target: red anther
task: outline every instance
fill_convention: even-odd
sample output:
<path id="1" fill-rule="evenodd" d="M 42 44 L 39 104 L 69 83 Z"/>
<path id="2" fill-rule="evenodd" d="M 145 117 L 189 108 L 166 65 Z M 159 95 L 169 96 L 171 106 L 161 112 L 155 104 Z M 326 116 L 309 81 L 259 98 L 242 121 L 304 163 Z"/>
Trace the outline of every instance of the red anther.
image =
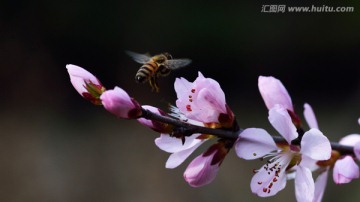
<path id="1" fill-rule="evenodd" d="M 188 111 L 192 111 L 191 106 L 190 105 L 186 105 L 187 112 Z"/>
<path id="2" fill-rule="evenodd" d="M 190 92 L 195 93 L 195 89 L 194 88 L 190 90 L 192 91 Z"/>
<path id="3" fill-rule="evenodd" d="M 270 190 L 272 188 L 273 184 L 274 183 L 270 183 L 268 187 Z"/>

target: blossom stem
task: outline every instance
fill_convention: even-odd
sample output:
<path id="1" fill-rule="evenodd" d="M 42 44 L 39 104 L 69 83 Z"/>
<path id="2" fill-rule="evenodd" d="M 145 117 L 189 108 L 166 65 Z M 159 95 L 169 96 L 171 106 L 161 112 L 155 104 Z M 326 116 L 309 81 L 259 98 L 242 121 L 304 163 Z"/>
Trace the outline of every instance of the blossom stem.
<path id="1" fill-rule="evenodd" d="M 186 131 L 185 135 L 189 136 L 195 133 L 209 134 L 214 135 L 220 138 L 233 139 L 237 139 L 239 134 L 243 131 L 241 129 L 237 131 L 233 131 L 224 129 L 216 129 L 199 126 L 193 125 L 168 116 L 163 116 L 152 112 L 143 108 L 142 109 L 142 117 L 148 119 L 173 125 L 174 126 L 180 127 L 183 131 Z"/>
<path id="2" fill-rule="evenodd" d="M 194 133 L 209 134 L 214 135 L 220 138 L 233 139 L 237 139 L 239 135 L 244 129 L 240 129 L 236 131 L 229 130 L 223 129 L 216 129 L 199 126 L 190 124 L 179 120 L 172 117 L 160 115 L 152 112 L 146 109 L 142 108 L 142 113 L 141 117 L 147 119 L 169 124 L 178 127 L 183 131 L 185 136 L 189 136 Z M 331 142 L 332 151 L 333 150 L 339 151 L 342 155 L 354 155 L 353 147 L 340 144 L 336 142 Z M 283 137 L 279 136 L 272 136 L 272 137 L 276 143 L 287 143 Z M 300 141 L 293 141 L 292 144 L 300 144 Z"/>

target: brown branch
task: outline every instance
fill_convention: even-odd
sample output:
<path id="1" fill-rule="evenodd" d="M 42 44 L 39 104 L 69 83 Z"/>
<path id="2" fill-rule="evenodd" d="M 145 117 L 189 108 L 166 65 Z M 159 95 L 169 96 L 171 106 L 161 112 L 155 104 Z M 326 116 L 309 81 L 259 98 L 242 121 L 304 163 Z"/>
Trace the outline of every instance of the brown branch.
<path id="1" fill-rule="evenodd" d="M 194 134 L 194 133 L 209 134 L 216 136 L 220 138 L 231 139 L 237 139 L 239 135 L 244 129 L 239 129 L 238 131 L 234 131 L 222 129 L 214 129 L 201 126 L 198 126 L 190 124 L 168 116 L 163 116 L 142 108 L 142 117 L 147 119 L 169 124 L 178 127 L 183 131 L 184 131 L 184 135 L 188 136 Z M 333 150 L 339 151 L 343 155 L 354 155 L 353 147 L 349 146 L 342 145 L 336 142 L 331 142 L 331 146 Z M 272 136 L 272 137 L 276 143 L 283 143 L 287 141 L 279 136 Z M 300 141 L 293 141 L 292 144 L 300 144 Z"/>

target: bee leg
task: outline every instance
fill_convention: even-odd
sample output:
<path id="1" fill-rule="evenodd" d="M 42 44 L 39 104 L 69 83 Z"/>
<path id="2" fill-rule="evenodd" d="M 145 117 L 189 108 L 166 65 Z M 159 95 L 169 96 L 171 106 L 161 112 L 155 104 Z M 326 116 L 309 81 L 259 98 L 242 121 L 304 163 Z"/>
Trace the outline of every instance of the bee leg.
<path id="1" fill-rule="evenodd" d="M 151 88 L 152 86 L 152 91 L 155 92 L 153 91 L 158 92 L 159 92 L 159 87 L 157 81 L 155 77 L 151 77 L 149 81 Z"/>
<path id="2" fill-rule="evenodd" d="M 151 87 L 152 93 L 154 90 L 153 79 L 152 76 L 149 80 L 149 83 Z"/>
<path id="3" fill-rule="evenodd" d="M 154 84 L 155 90 L 158 94 L 160 88 L 159 87 L 159 86 L 156 79 L 154 79 Z"/>

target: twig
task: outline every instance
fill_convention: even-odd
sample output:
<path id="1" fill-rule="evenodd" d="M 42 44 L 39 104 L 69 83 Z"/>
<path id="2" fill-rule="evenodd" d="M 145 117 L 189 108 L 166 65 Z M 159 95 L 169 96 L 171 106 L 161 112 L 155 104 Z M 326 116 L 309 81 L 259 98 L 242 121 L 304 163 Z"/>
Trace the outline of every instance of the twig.
<path id="1" fill-rule="evenodd" d="M 234 131 L 223 129 L 216 129 L 199 126 L 190 124 L 168 116 L 164 116 L 156 114 L 148 110 L 142 108 L 142 117 L 147 119 L 169 124 L 179 127 L 183 128 L 187 133 L 183 135 L 190 135 L 195 133 L 208 134 L 214 135 L 220 138 L 233 139 L 237 139 L 239 135 L 243 130 L 244 129 L 239 129 L 238 131 Z M 353 151 L 353 147 L 349 146 L 342 145 L 336 142 L 331 142 L 331 146 L 333 150 L 337 150 L 338 151 L 343 155 L 354 155 Z M 278 136 L 272 136 L 272 137 L 276 143 L 283 143 L 287 141 L 282 137 Z M 295 141 L 292 143 L 299 144 L 301 143 Z"/>

